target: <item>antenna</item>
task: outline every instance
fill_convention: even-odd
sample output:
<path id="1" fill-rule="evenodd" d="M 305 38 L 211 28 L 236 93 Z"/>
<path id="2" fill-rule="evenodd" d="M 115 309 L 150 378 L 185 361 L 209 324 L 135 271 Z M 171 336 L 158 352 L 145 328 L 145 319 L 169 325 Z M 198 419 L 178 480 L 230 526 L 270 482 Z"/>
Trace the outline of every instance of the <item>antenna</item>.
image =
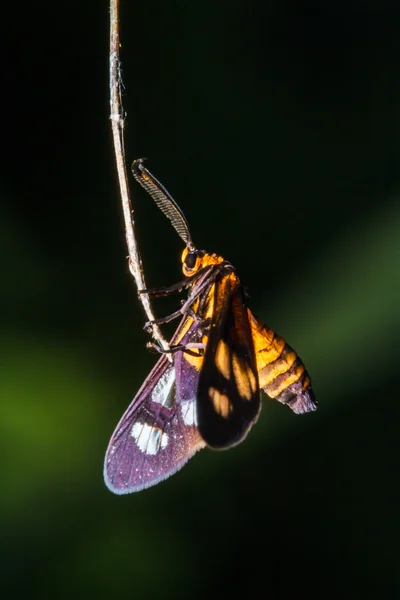
<path id="1" fill-rule="evenodd" d="M 180 208 L 166 189 L 150 172 L 143 164 L 146 159 L 140 158 L 133 162 L 132 167 L 132 172 L 135 178 L 150 195 L 161 210 L 171 222 L 173 226 L 181 238 L 186 244 L 189 249 L 194 249 L 189 230 L 187 221 Z"/>

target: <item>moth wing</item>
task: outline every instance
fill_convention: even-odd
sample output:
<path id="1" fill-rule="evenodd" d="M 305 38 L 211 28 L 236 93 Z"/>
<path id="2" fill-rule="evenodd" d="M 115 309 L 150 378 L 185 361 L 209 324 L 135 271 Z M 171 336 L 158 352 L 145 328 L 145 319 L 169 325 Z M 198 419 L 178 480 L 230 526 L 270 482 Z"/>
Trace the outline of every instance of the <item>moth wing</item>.
<path id="1" fill-rule="evenodd" d="M 164 354 L 155 366 L 121 419 L 112 436 L 106 453 L 104 469 L 104 477 L 107 487 L 116 494 L 125 494 L 141 490 L 154 485 L 170 476 L 181 468 L 194 453 L 205 445 L 196 427 L 194 393 L 192 401 L 181 401 L 177 384 L 175 365 L 177 357 L 175 354 L 173 364 Z M 192 377 L 193 385 L 197 385 L 198 376 L 194 373 Z"/>
<path id="2" fill-rule="evenodd" d="M 242 441 L 257 418 L 260 410 L 260 394 L 253 340 L 243 291 L 239 280 L 234 272 L 225 272 L 218 276 L 209 293 L 214 293 L 214 307 L 211 325 L 203 363 L 199 378 L 197 401 L 198 428 L 206 444 L 214 448 L 227 448 Z"/>

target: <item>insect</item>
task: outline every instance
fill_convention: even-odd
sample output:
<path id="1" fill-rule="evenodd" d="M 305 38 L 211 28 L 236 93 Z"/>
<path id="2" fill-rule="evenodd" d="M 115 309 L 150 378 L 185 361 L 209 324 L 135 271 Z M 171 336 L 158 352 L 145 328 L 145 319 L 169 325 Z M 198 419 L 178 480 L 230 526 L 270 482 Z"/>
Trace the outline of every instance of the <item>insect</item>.
<path id="1" fill-rule="evenodd" d="M 196 248 L 192 241 L 187 222 L 181 210 L 167 191 L 143 164 L 143 159 L 137 159 L 132 168 L 134 176 L 151 196 L 170 221 L 186 245 L 182 255 L 183 280 L 171 287 L 147 291 L 154 296 L 164 296 L 187 288 L 189 296 L 178 311 L 156 322 L 161 325 L 181 316 L 180 323 L 170 342 L 170 350 L 159 349 L 161 356 L 123 416 L 111 438 L 105 458 L 104 475 L 106 484 L 113 493 L 122 494 L 138 491 L 156 484 L 179 470 L 195 452 L 206 446 L 216 449 L 230 448 L 243 440 L 258 417 L 260 409 L 260 388 L 269 396 L 288 406 L 297 414 L 316 410 L 316 402 L 308 374 L 300 358 L 286 342 L 258 320 L 247 307 L 245 295 L 235 268 L 222 257 Z"/>

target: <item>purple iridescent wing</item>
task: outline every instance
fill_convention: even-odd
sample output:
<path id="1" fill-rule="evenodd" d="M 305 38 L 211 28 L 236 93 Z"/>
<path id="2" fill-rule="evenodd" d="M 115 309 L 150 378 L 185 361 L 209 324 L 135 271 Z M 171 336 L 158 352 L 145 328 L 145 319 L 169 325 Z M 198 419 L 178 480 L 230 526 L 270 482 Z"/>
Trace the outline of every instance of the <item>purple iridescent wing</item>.
<path id="1" fill-rule="evenodd" d="M 195 452 L 205 446 L 197 428 L 196 407 L 196 397 L 199 373 L 197 369 L 187 361 L 184 353 L 180 351 L 173 354 L 173 363 L 164 355 L 160 358 L 120 421 L 110 441 L 105 460 L 104 475 L 106 486 L 115 494 L 128 494 L 156 484 L 179 470 Z M 192 326 L 182 341 L 184 343 L 194 335 L 196 326 Z"/>

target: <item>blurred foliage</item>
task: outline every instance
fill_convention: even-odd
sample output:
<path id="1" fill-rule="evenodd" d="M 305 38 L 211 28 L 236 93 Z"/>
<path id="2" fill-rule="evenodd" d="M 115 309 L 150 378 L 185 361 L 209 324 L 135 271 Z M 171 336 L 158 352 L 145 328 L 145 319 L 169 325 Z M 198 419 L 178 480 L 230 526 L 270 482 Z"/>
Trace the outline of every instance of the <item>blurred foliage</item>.
<path id="1" fill-rule="evenodd" d="M 236 266 L 249 293 L 252 310 L 296 347 L 309 369 L 320 405 L 317 413 L 300 418 L 266 398 L 261 416 L 245 443 L 226 453 L 202 451 L 178 474 L 152 489 L 127 497 L 112 496 L 102 482 L 103 455 L 114 426 L 157 358 L 145 350 L 144 316 L 128 271 L 108 119 L 108 3 L 46 2 L 30 6 L 9 5 L 3 22 L 18 24 L 3 35 L 11 59 L 4 66 L 13 101 L 4 93 L 3 155 L 0 184 L 0 255 L 2 260 L 0 396 L 1 400 L 2 490 L 0 497 L 2 586 L 9 597 L 19 592 L 30 598 L 113 597 L 200 597 L 230 593 L 284 599 L 305 595 L 328 598 L 398 598 L 398 373 L 400 220 L 398 146 L 400 9 L 391 2 L 344 3 L 250 2 L 187 4 L 176 2 L 121 3 L 128 160 L 149 155 L 151 169 L 170 190 L 186 214 L 197 246 L 221 253 Z M 149 198 L 133 185 L 136 225 L 149 286 L 165 285 L 180 279 L 180 241 Z M 179 302 L 179 298 L 156 301 L 156 313 L 163 316 Z"/>

